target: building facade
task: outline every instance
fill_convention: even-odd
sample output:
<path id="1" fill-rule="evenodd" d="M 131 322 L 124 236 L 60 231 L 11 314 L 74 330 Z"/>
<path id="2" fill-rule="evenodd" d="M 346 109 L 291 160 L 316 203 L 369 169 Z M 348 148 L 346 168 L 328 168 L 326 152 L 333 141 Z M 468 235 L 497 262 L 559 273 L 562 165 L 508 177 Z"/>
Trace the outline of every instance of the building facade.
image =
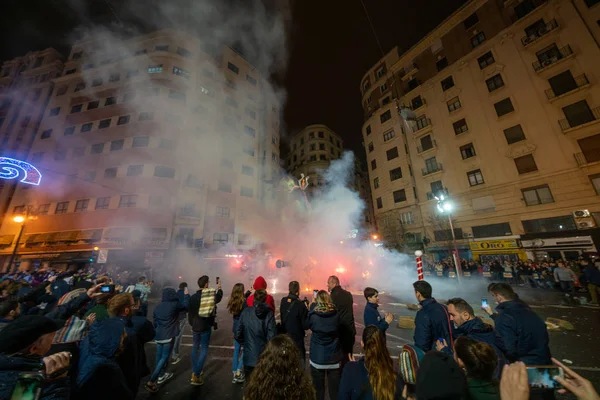
<path id="1" fill-rule="evenodd" d="M 582 253 L 596 251 L 600 238 L 597 226 L 600 216 L 600 77 L 595 66 L 600 60 L 600 2 L 596 0 L 471 0 L 454 13 L 413 47 L 402 54 L 396 47 L 367 72 L 361 83 L 362 102 L 365 112 L 363 133 L 376 216 L 381 232 L 389 240 L 401 241 L 413 250 L 422 246 L 437 259 L 448 257 L 451 240 L 448 217 L 438 213 L 436 196 L 449 197 L 453 204 L 452 218 L 461 258 L 500 259 L 559 257 L 573 258 Z"/>
<path id="2" fill-rule="evenodd" d="M 195 254 L 202 249 L 220 247 L 247 249 L 261 242 L 252 229 L 260 218 L 266 217 L 275 199 L 273 187 L 279 176 L 279 148 L 280 104 L 265 78 L 241 55 L 227 46 L 215 53 L 203 52 L 200 40 L 184 32 L 168 29 L 106 45 L 92 38 L 74 44 L 61 76 L 53 80 L 55 87 L 27 159 L 44 175 L 41 185 L 36 187 L 19 186 L 14 194 L 0 234 L 16 235 L 20 227 L 12 220 L 15 214 L 26 214 L 24 234 L 17 246 L 17 261 L 50 262 L 56 265 L 87 261 L 94 246 L 100 248 L 102 261 L 119 265 L 146 266 L 163 262 L 170 252 Z M 15 245 L 14 241 L 1 250 L 6 262 Z"/>

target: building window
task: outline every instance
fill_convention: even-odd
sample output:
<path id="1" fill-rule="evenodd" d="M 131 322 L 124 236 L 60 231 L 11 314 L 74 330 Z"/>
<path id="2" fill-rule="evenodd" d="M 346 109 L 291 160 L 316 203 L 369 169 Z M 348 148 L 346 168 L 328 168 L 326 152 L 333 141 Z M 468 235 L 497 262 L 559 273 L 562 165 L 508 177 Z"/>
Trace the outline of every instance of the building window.
<path id="1" fill-rule="evenodd" d="M 49 211 L 50 203 L 46 203 L 39 206 L 37 212 L 38 215 L 47 215 Z"/>
<path id="2" fill-rule="evenodd" d="M 257 80 L 251 76 L 249 75 L 246 76 L 247 82 L 248 82 L 254 86 L 258 85 L 257 84 Z"/>
<path id="3" fill-rule="evenodd" d="M 218 186 L 218 190 L 222 192 L 231 193 L 232 193 L 232 184 L 220 181 L 219 180 Z"/>
<path id="4" fill-rule="evenodd" d="M 181 47 L 178 47 L 177 52 L 177 54 L 187 58 L 191 57 L 191 53 L 186 49 Z"/>
<path id="5" fill-rule="evenodd" d="M 126 116 L 121 116 L 118 118 L 117 125 L 123 125 L 129 123 L 130 119 L 130 115 L 124 115 Z"/>
<path id="6" fill-rule="evenodd" d="M 252 129 L 254 128 L 248 126 L 244 126 L 244 132 L 247 136 L 248 135 L 252 137 L 255 137 L 256 133 L 255 129 Z"/>
<path id="7" fill-rule="evenodd" d="M 494 104 L 494 107 L 498 117 L 501 117 L 505 115 L 514 111 L 514 107 L 510 98 L 506 98 Z"/>
<path id="8" fill-rule="evenodd" d="M 596 192 L 596 194 L 600 194 L 600 174 L 596 174 L 589 177 L 594 188 Z"/>
<path id="9" fill-rule="evenodd" d="M 99 143 L 91 146 L 91 150 L 90 153 L 93 154 L 101 154 L 103 151 L 104 147 L 104 143 Z"/>
<path id="10" fill-rule="evenodd" d="M 373 183 L 374 189 L 380 188 L 379 187 L 379 177 L 375 177 L 377 178 L 374 178 Z"/>
<path id="11" fill-rule="evenodd" d="M 413 110 L 415 110 L 423 106 L 424 105 L 424 101 L 420 95 L 411 100 L 411 106 Z"/>
<path id="12" fill-rule="evenodd" d="M 445 229 L 443 230 L 435 230 L 434 233 L 434 240 L 437 241 L 448 241 L 452 240 L 452 231 L 449 229 Z M 456 239 L 463 239 L 463 233 L 462 228 L 454 228 L 454 235 Z"/>
<path id="13" fill-rule="evenodd" d="M 225 207 L 217 206 L 216 209 L 216 216 L 222 218 L 229 218 L 230 216 L 230 209 L 229 207 Z"/>
<path id="14" fill-rule="evenodd" d="M 376 70 L 376 74 L 377 78 L 378 79 L 384 76 L 386 72 L 386 66 L 384 65 L 382 66 Z"/>
<path id="15" fill-rule="evenodd" d="M 80 104 L 72 106 L 71 111 L 71 113 L 78 113 L 82 111 L 83 105 L 84 104 Z"/>
<path id="16" fill-rule="evenodd" d="M 214 233 L 213 238 L 213 243 L 222 244 L 227 244 L 228 242 L 228 233 Z"/>
<path id="17" fill-rule="evenodd" d="M 420 146 L 418 147 L 418 151 L 419 153 L 432 149 L 434 146 L 434 142 L 431 136 L 432 135 L 426 135 L 420 138 Z"/>
<path id="18" fill-rule="evenodd" d="M 115 178 L 117 175 L 117 167 L 111 167 L 113 168 L 109 168 L 105 169 L 104 174 L 104 178 L 108 179 L 113 178 Z"/>
<path id="19" fill-rule="evenodd" d="M 103 79 L 101 78 L 95 78 L 97 79 L 93 79 L 92 83 L 92 87 L 94 87 L 101 86 L 103 83 Z"/>
<path id="20" fill-rule="evenodd" d="M 85 147 L 75 147 L 73 150 L 73 156 L 74 158 L 83 157 L 85 154 Z"/>
<path id="21" fill-rule="evenodd" d="M 407 200 L 406 196 L 405 189 L 401 189 L 393 192 L 393 195 L 394 203 L 397 203 L 402 202 Z"/>
<path id="22" fill-rule="evenodd" d="M 105 129 L 109 127 L 110 127 L 111 123 L 111 119 L 109 118 L 110 119 L 105 119 L 100 121 L 98 127 L 98 129 Z"/>
<path id="23" fill-rule="evenodd" d="M 251 167 L 243 165 L 242 168 L 242 174 L 249 176 L 253 176 L 254 174 L 254 169 Z"/>
<path id="24" fill-rule="evenodd" d="M 409 225 L 414 224 L 414 217 L 412 212 L 405 212 L 400 214 L 400 219 L 401 223 L 405 225 Z"/>
<path id="25" fill-rule="evenodd" d="M 388 91 L 388 88 L 387 83 L 383 83 L 380 87 L 380 92 L 382 93 L 386 91 L 387 89 Z"/>
<path id="26" fill-rule="evenodd" d="M 87 172 L 86 172 L 83 178 L 84 181 L 92 182 L 95 181 L 96 176 L 96 172 L 94 171 L 89 171 Z"/>
<path id="27" fill-rule="evenodd" d="M 531 220 L 526 220 L 522 221 L 523 227 L 525 232 L 528 233 L 556 232 L 568 230 L 573 230 L 577 229 L 574 218 L 570 215 L 561 216 L 546 218 Z"/>
<path id="28" fill-rule="evenodd" d="M 108 106 L 112 105 L 117 104 L 117 98 L 115 97 L 110 97 L 106 98 L 104 106 Z"/>
<path id="29" fill-rule="evenodd" d="M 182 100 L 185 101 L 186 99 L 186 95 L 185 93 L 173 90 L 170 90 L 169 93 L 169 98 L 178 100 Z"/>
<path id="30" fill-rule="evenodd" d="M 147 71 L 149 74 L 160 73 L 163 71 L 163 66 L 162 64 L 158 64 L 156 65 L 148 66 Z"/>
<path id="31" fill-rule="evenodd" d="M 373 142 L 370 142 L 368 145 L 368 149 L 369 153 L 373 152 L 374 151 L 374 147 Z"/>
<path id="32" fill-rule="evenodd" d="M 532 154 L 527 154 L 529 155 L 522 156 L 514 159 L 515 164 L 519 174 L 523 174 L 536 171 L 538 170 L 536 163 Z"/>
<path id="33" fill-rule="evenodd" d="M 131 70 L 127 71 L 126 76 L 128 78 L 134 77 L 138 75 L 139 71 L 137 69 L 135 70 Z"/>
<path id="34" fill-rule="evenodd" d="M 241 196 L 248 197 L 253 197 L 253 188 L 249 188 L 244 186 L 241 186 L 240 193 Z"/>
<path id="35" fill-rule="evenodd" d="M 441 86 L 444 92 L 451 88 L 455 86 L 455 84 L 452 76 L 449 76 L 441 81 Z"/>
<path id="36" fill-rule="evenodd" d="M 486 84 L 489 92 L 492 92 L 504 86 L 504 83 L 501 74 L 497 74 L 486 80 Z"/>
<path id="37" fill-rule="evenodd" d="M 118 82 L 120 79 L 120 73 L 111 73 L 109 77 L 109 82 Z"/>
<path id="38" fill-rule="evenodd" d="M 67 213 L 69 204 L 68 200 L 67 202 L 58 202 L 55 210 L 55 214 L 63 214 Z"/>
<path id="39" fill-rule="evenodd" d="M 42 139 L 46 139 L 51 137 L 53 130 L 54 129 L 48 129 L 43 131 L 40 138 Z"/>
<path id="40" fill-rule="evenodd" d="M 119 140 L 111 141 L 110 146 L 110 151 L 118 151 L 123 149 L 124 144 L 124 140 L 123 139 Z"/>
<path id="41" fill-rule="evenodd" d="M 316 144 L 313 143 L 309 145 L 309 151 L 315 151 L 316 149 Z M 369 149 L 373 148 L 372 147 L 372 143 L 369 144 Z M 371 149 L 370 151 L 372 151 Z"/>
<path id="42" fill-rule="evenodd" d="M 504 236 L 508 236 L 512 235 L 512 231 L 509 223 L 505 222 L 506 223 L 487 224 L 489 225 L 473 226 L 472 228 L 473 236 L 476 238 L 499 237 Z"/>
<path id="43" fill-rule="evenodd" d="M 479 32 L 471 38 L 471 43 L 473 48 L 476 48 L 486 40 L 486 37 L 484 32 Z"/>
<path id="44" fill-rule="evenodd" d="M 470 186 L 475 186 L 480 185 L 484 183 L 484 179 L 480 169 L 478 169 L 473 171 L 467 172 L 467 174 Z"/>
<path id="45" fill-rule="evenodd" d="M 381 209 L 383 207 L 382 198 L 380 197 L 376 199 L 376 205 L 378 209 Z"/>
<path id="46" fill-rule="evenodd" d="M 463 160 L 466 159 L 473 157 L 476 155 L 474 147 L 472 143 L 470 143 L 460 147 L 460 149 L 461 155 Z"/>
<path id="47" fill-rule="evenodd" d="M 173 67 L 172 73 L 178 76 L 181 76 L 187 79 L 191 78 L 190 77 L 190 73 L 188 71 L 178 67 Z"/>
<path id="48" fill-rule="evenodd" d="M 441 71 L 442 70 L 448 66 L 448 61 L 446 57 L 443 57 L 436 62 L 436 65 L 437 71 Z"/>
<path id="49" fill-rule="evenodd" d="M 228 62 L 228 69 L 232 71 L 237 74 L 239 74 L 239 68 L 237 66 L 230 62 Z"/>
<path id="50" fill-rule="evenodd" d="M 366 136 L 369 136 L 371 134 L 372 130 L 370 125 L 369 124 L 366 128 Z"/>
<path id="51" fill-rule="evenodd" d="M 87 132 L 91 131 L 93 127 L 93 123 L 86 123 L 80 126 L 80 132 Z"/>
<path id="52" fill-rule="evenodd" d="M 491 51 L 489 51 L 477 59 L 480 69 L 483 69 L 495 63 L 495 60 Z"/>
<path id="53" fill-rule="evenodd" d="M 75 126 L 69 126 L 71 127 L 66 127 L 64 130 L 64 136 L 69 136 L 73 135 L 75 130 Z"/>
<path id="54" fill-rule="evenodd" d="M 476 13 L 473 13 L 463 21 L 464 27 L 468 30 L 478 23 L 479 21 L 478 17 Z"/>
<path id="55" fill-rule="evenodd" d="M 56 107 L 49 110 L 49 116 L 55 116 L 59 115 L 61 107 Z M 71 113 L 73 113 L 73 107 L 71 110 Z M 80 110 L 78 111 L 74 111 L 77 112 L 82 111 Z"/>
<path id="56" fill-rule="evenodd" d="M 401 179 L 403 175 L 402 176 L 402 171 L 400 166 L 389 171 L 390 179 L 392 181 L 394 181 L 398 179 Z"/>
<path id="57" fill-rule="evenodd" d="M 86 87 L 86 83 L 84 82 L 79 82 L 75 87 L 74 92 L 77 92 L 85 89 Z"/>
<path id="58" fill-rule="evenodd" d="M 596 117 L 590 108 L 586 100 L 583 100 L 567 106 L 562 108 L 566 118 L 566 120 L 560 121 L 562 130 L 571 128 L 596 120 Z"/>
<path id="59" fill-rule="evenodd" d="M 175 176 L 175 169 L 170 167 L 162 166 L 155 166 L 154 173 L 154 177 L 167 178 L 174 178 Z"/>
<path id="60" fill-rule="evenodd" d="M 55 156 L 54 154 L 54 159 L 59 161 L 61 160 L 65 160 L 67 151 L 66 149 L 56 149 Z"/>
<path id="61" fill-rule="evenodd" d="M 508 128 L 503 131 L 508 144 L 510 144 L 518 142 L 526 139 L 522 128 L 520 124 L 512 127 Z"/>
<path id="62" fill-rule="evenodd" d="M 395 132 L 394 130 L 390 130 L 390 131 L 384 133 L 383 136 L 384 142 L 386 142 L 390 140 L 395 137 Z"/>
<path id="63" fill-rule="evenodd" d="M 554 201 L 551 191 L 548 185 L 540 186 L 522 189 L 523 199 L 528 206 L 544 204 L 555 202 Z"/>
<path id="64" fill-rule="evenodd" d="M 387 160 L 389 161 L 398 157 L 399 155 L 397 147 L 395 147 L 386 151 Z"/>
<path id="65" fill-rule="evenodd" d="M 371 160 L 371 170 L 375 170 L 377 167 L 376 160 L 374 159 L 375 160 Z"/>
<path id="66" fill-rule="evenodd" d="M 148 147 L 149 143 L 149 137 L 147 136 L 138 136 L 133 138 L 132 144 L 132 148 L 143 148 Z"/>
<path id="67" fill-rule="evenodd" d="M 390 96 L 386 96 L 382 101 L 382 105 L 384 106 L 390 103 L 391 101 L 391 100 Z"/>
<path id="68" fill-rule="evenodd" d="M 415 78 L 414 78 L 408 81 L 408 91 L 411 91 L 418 87 L 420 84 L 420 82 Z"/>
<path id="69" fill-rule="evenodd" d="M 447 102 L 447 107 L 449 112 L 453 112 L 461 108 L 461 103 L 459 97 L 454 97 L 456 98 L 453 98 Z"/>
<path id="70" fill-rule="evenodd" d="M 154 46 L 154 51 L 168 51 L 169 47 L 169 45 L 158 45 Z"/>
<path id="71" fill-rule="evenodd" d="M 137 203 L 137 200 L 138 196 L 136 195 L 121 195 L 120 197 L 119 204 L 119 208 L 126 208 L 135 207 Z"/>
<path id="72" fill-rule="evenodd" d="M 325 145 L 324 143 L 319 143 L 319 150 L 324 151 L 326 150 Z"/>
<path id="73" fill-rule="evenodd" d="M 78 200 L 76 201 L 75 212 L 82 212 L 87 211 L 89 203 L 89 199 L 81 199 L 83 200 Z"/>
<path id="74" fill-rule="evenodd" d="M 109 207 L 110 201 L 110 197 L 101 197 L 96 199 L 95 208 L 95 210 L 106 209 L 110 208 Z"/>
<path id="75" fill-rule="evenodd" d="M 380 115 L 380 121 L 381 123 L 385 123 L 387 121 L 391 119 L 391 111 L 389 110 Z"/>

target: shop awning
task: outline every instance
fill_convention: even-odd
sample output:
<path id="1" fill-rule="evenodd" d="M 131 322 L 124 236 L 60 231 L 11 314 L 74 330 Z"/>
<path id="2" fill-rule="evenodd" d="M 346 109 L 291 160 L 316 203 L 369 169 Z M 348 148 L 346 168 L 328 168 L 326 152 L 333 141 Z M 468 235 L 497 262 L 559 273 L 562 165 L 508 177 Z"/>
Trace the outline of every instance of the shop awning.
<path id="1" fill-rule="evenodd" d="M 32 238 L 28 238 L 28 242 L 33 243 L 40 243 L 49 241 L 53 233 L 40 233 L 42 234 L 38 234 L 30 235 L 34 237 Z"/>
<path id="2" fill-rule="evenodd" d="M 8 245 L 12 244 L 13 240 L 13 239 L 15 235 L 0 235 L 0 245 Z"/>
<path id="3" fill-rule="evenodd" d="M 112 240 L 122 240 L 127 239 L 131 237 L 132 229 L 133 228 L 127 227 L 117 227 L 113 228 L 109 228 L 105 234 L 104 235 L 105 239 Z"/>
<path id="4" fill-rule="evenodd" d="M 101 229 L 89 229 L 91 230 L 86 230 L 78 231 L 77 240 L 90 240 L 97 241 L 101 239 L 103 230 Z"/>
<path id="5" fill-rule="evenodd" d="M 51 235 L 51 237 L 47 241 L 57 242 L 76 241 L 80 231 L 76 230 L 77 231 L 72 231 L 56 232 Z"/>

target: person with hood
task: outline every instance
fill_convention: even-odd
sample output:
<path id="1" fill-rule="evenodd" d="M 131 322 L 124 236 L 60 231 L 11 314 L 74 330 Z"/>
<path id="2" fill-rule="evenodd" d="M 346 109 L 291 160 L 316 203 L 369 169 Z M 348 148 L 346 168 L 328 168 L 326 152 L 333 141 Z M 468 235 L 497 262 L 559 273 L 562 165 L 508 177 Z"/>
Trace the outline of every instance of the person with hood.
<path id="1" fill-rule="evenodd" d="M 69 380 L 66 375 L 70 364 L 70 354 L 65 352 L 57 353 L 50 356 L 44 357 L 50 350 L 55 333 L 63 326 L 59 323 L 44 316 L 32 315 L 20 317 L 5 327 L 0 333 L 0 400 L 9 400 L 21 373 L 35 371 L 44 371 L 45 377 L 40 400 L 61 400 L 69 398 Z M 58 376 L 50 378 L 52 374 L 58 374 Z"/>
<path id="2" fill-rule="evenodd" d="M 415 345 L 425 352 L 429 351 L 433 348 L 436 341 L 440 338 L 450 344 L 450 349 L 454 348 L 451 335 L 451 324 L 449 315 L 446 306 L 439 303 L 432 297 L 432 288 L 430 284 L 424 280 L 420 280 L 413 283 L 416 298 L 421 306 L 415 317 L 415 321 L 414 341 Z"/>
<path id="3" fill-rule="evenodd" d="M 341 364 L 343 357 L 339 338 L 340 326 L 340 317 L 334 305 L 328 292 L 324 290 L 320 290 L 317 294 L 315 301 L 310 307 L 306 328 L 312 331 L 310 342 L 309 356 L 311 373 L 317 396 L 317 400 L 323 400 L 325 397 L 325 381 L 327 378 L 327 383 L 330 399 L 337 399 L 341 375 Z"/>
<path id="4" fill-rule="evenodd" d="M 374 325 L 378 327 L 385 335 L 386 330 L 389 328 L 389 324 L 393 321 L 393 315 L 390 313 L 386 313 L 383 319 L 378 311 L 379 303 L 378 291 L 375 289 L 370 287 L 364 288 L 364 296 L 367 301 L 364 312 L 364 326 Z"/>
<path id="5" fill-rule="evenodd" d="M 180 312 L 184 311 L 188 309 L 190 297 L 186 287 L 184 291 L 183 303 L 180 303 L 177 293 L 174 288 L 167 287 L 163 289 L 162 298 L 162 302 L 155 307 L 153 315 L 153 321 L 156 332 L 155 338 L 156 344 L 156 367 L 151 377 L 145 386 L 145 389 L 152 393 L 158 392 L 158 386 L 173 377 L 173 373 L 165 372 L 168 365 L 170 355 L 172 351 L 175 340 L 180 332 Z"/>
<path id="6" fill-rule="evenodd" d="M 267 282 L 262 276 L 258 276 L 255 280 L 252 289 L 254 291 L 261 290 L 267 290 Z M 267 294 L 266 303 L 273 312 L 275 312 L 275 304 L 274 299 L 271 295 Z M 247 301 L 247 306 L 252 307 L 254 302 L 254 298 L 255 294 L 253 293 L 248 296 Z"/>
<path id="7" fill-rule="evenodd" d="M 179 324 L 180 332 L 178 336 L 176 337 L 171 355 L 171 364 L 174 365 L 181 361 L 180 352 L 180 348 L 186 322 L 187 318 L 187 310 L 179 312 Z M 188 285 L 185 281 L 179 284 L 179 288 L 177 291 L 177 295 L 179 303 L 183 304 L 185 299 L 186 293 L 189 297 L 188 290 Z"/>
<path id="8" fill-rule="evenodd" d="M 248 380 L 255 366 L 257 365 L 259 357 L 265 348 L 267 344 L 276 334 L 276 326 L 274 314 L 270 307 L 266 304 L 267 292 L 263 288 L 255 291 L 252 305 L 244 309 L 240 315 L 239 324 L 235 336 L 235 340 L 243 346 L 243 359 L 245 375 L 246 380 Z"/>
<path id="9" fill-rule="evenodd" d="M 448 310 L 451 320 L 455 326 L 453 333 L 454 338 L 465 336 L 490 345 L 496 354 L 497 360 L 497 364 L 494 377 L 499 380 L 504 365 L 508 363 L 505 354 L 506 350 L 502 339 L 492 326 L 483 322 L 479 317 L 475 317 L 473 308 L 462 298 L 453 298 L 447 301 Z M 442 342 L 436 341 L 436 350 L 452 355 L 451 351 L 447 346 L 447 342 Z"/>
<path id="10" fill-rule="evenodd" d="M 551 365 L 551 355 L 549 347 L 549 337 L 545 323 L 528 305 L 517 297 L 511 286 L 505 283 L 491 284 L 488 289 L 489 293 L 495 298 L 498 304 L 496 308 L 497 313 L 493 313 L 490 306 L 485 309 L 494 321 L 496 330 L 502 338 L 506 351 L 506 356 L 510 362 L 520 361 L 528 365 Z"/>
<path id="11" fill-rule="evenodd" d="M 417 374 L 416 385 L 416 398 L 420 400 L 435 400 L 439 399 L 450 400 L 463 400 L 468 399 L 468 393 L 467 380 L 462 370 L 453 357 L 445 353 L 433 350 L 426 353 L 420 363 Z"/>
<path id="12" fill-rule="evenodd" d="M 103 400 L 108 397 L 112 400 L 133 400 L 134 396 L 127 385 L 126 377 L 115 359 L 122 353 L 126 337 L 125 324 L 120 319 L 110 318 L 94 323 L 91 327 L 88 335 L 81 344 L 81 353 L 79 363 L 79 372 L 77 378 L 77 394 L 76 398 L 92 400 L 96 399 Z"/>

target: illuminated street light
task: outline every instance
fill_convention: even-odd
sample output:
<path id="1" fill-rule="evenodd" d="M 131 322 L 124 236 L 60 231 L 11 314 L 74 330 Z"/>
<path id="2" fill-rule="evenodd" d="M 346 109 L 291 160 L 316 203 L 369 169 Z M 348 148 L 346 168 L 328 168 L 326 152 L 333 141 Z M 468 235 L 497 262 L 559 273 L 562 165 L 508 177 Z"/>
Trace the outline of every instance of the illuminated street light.
<path id="1" fill-rule="evenodd" d="M 372 235 L 372 239 L 375 240 L 377 240 L 379 238 L 377 234 L 373 234 L 375 235 Z"/>
<path id="2" fill-rule="evenodd" d="M 21 223 L 25 221 L 25 217 L 21 215 L 16 215 L 18 216 L 13 217 L 13 221 L 17 223 Z"/>
<path id="3" fill-rule="evenodd" d="M 452 217 L 451 213 L 454 207 L 452 203 L 442 194 L 433 197 L 437 200 L 437 208 L 440 214 L 447 214 L 448 216 L 449 225 L 452 237 L 454 251 L 452 256 L 454 263 L 458 281 L 460 284 L 461 278 L 462 270 L 458 255 L 459 255 L 456 242 L 456 238 L 453 225 Z"/>

